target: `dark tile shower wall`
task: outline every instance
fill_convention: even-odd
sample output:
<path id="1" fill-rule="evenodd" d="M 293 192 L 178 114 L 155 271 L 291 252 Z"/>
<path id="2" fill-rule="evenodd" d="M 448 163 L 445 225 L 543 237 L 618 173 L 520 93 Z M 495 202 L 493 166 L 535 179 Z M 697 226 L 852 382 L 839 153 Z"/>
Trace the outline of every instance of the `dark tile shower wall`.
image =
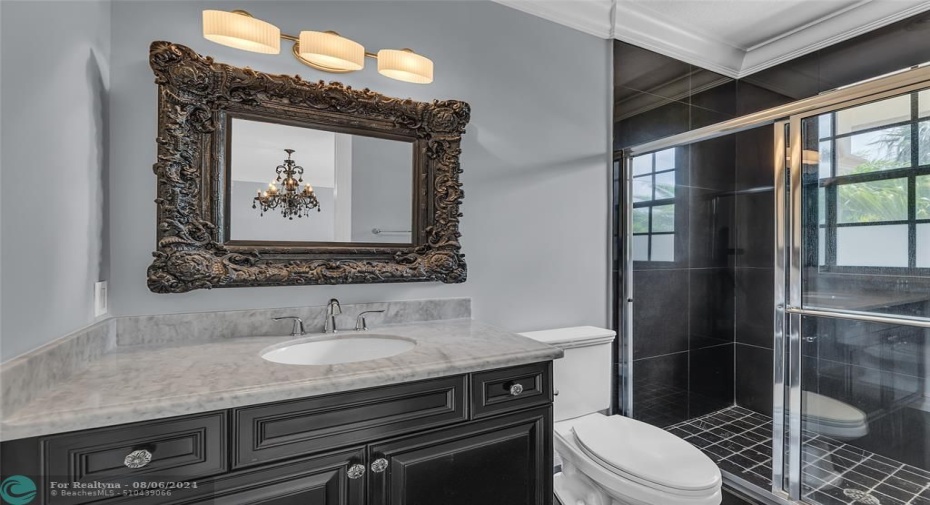
<path id="1" fill-rule="evenodd" d="M 736 222 L 735 313 L 736 369 L 735 404 L 771 416 L 773 391 L 774 289 L 775 206 L 774 195 L 774 127 L 768 126 L 736 134 Z"/>
<path id="2" fill-rule="evenodd" d="M 634 417 L 663 426 L 732 406 L 736 395 L 741 391 L 734 362 L 739 357 L 738 327 L 749 320 L 739 320 L 739 294 L 740 267 L 753 266 L 740 259 L 744 249 L 757 256 L 763 244 L 739 245 L 753 233 L 741 229 L 742 222 L 754 227 L 758 218 L 740 217 L 740 211 L 759 211 L 747 206 L 765 197 L 745 201 L 737 191 L 762 177 L 752 171 L 766 168 L 757 164 L 737 165 L 739 145 L 757 139 L 732 135 L 676 149 L 675 261 L 669 262 L 634 262 L 634 303 L 633 338 Z M 614 45 L 618 72 L 615 84 L 616 112 L 621 119 L 615 127 L 617 147 L 631 145 L 694 129 L 735 117 L 740 109 L 739 82 L 625 43 Z M 773 94 L 751 87 L 752 103 L 773 103 Z M 763 381 L 771 390 L 771 373 L 768 377 L 754 376 L 752 381 Z M 769 128 L 765 141 L 771 145 L 773 136 Z M 767 284 L 771 293 L 771 275 Z M 767 257 L 771 269 L 771 253 Z"/>

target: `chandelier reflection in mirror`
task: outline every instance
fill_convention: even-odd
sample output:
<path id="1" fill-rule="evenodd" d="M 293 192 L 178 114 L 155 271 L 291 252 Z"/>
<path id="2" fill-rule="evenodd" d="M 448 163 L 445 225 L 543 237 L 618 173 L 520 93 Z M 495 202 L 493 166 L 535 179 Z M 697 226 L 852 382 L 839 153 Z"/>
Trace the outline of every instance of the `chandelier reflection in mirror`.
<path id="1" fill-rule="evenodd" d="M 266 211 L 280 209 L 282 216 L 291 220 L 295 217 L 308 217 L 311 210 L 316 209 L 319 213 L 320 209 L 319 202 L 313 191 L 312 187 L 308 182 L 301 191 L 300 186 L 303 181 L 302 175 L 304 171 L 303 167 L 297 165 L 290 157 L 295 151 L 291 149 L 284 149 L 288 156 L 284 162 L 276 168 L 277 176 L 275 180 L 271 182 L 265 191 L 259 189 L 257 196 L 253 200 L 253 208 L 260 208 L 262 217 Z"/>

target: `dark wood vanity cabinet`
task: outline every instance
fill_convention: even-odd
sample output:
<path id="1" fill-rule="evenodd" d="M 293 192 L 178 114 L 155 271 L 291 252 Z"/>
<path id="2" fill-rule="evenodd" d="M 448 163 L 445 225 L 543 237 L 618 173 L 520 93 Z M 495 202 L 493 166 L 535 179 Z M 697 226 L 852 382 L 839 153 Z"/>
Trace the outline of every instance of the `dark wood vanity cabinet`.
<path id="1" fill-rule="evenodd" d="M 192 415 L 2 443 L 2 477 L 19 473 L 35 478 L 39 491 L 35 503 L 66 505 L 137 503 L 141 504 L 384 505 L 552 505 L 552 406 L 551 361 L 535 364 Z M 120 486 L 108 495 L 70 494 L 54 490 L 51 482 Z"/>

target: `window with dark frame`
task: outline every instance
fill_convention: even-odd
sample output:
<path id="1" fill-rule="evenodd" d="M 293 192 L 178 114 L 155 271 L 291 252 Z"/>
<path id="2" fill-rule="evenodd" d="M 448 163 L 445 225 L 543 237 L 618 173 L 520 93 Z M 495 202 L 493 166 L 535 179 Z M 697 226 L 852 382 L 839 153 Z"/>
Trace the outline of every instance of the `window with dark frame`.
<path id="1" fill-rule="evenodd" d="M 675 261 L 675 192 L 677 165 L 675 148 L 665 150 L 634 157 L 632 161 L 632 244 L 634 261 L 669 262 Z"/>
<path id="2" fill-rule="evenodd" d="M 810 234 L 807 239 L 807 265 L 818 265 L 834 270 L 873 268 L 930 269 L 930 90 L 922 90 L 804 119 L 802 123 L 802 136 L 804 140 L 804 183 L 806 187 L 804 207 Z"/>

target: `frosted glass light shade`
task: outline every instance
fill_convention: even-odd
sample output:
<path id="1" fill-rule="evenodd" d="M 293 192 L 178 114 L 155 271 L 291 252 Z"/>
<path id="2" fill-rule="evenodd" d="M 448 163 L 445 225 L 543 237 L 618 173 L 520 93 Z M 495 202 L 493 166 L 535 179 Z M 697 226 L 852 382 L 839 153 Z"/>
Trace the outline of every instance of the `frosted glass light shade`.
<path id="1" fill-rule="evenodd" d="M 378 70 L 381 74 L 394 79 L 412 83 L 427 84 L 433 82 L 433 62 L 429 59 L 408 50 L 401 50 L 383 49 L 378 52 Z"/>
<path id="2" fill-rule="evenodd" d="M 331 69 L 343 71 L 352 71 L 359 70 L 364 67 L 365 51 L 364 47 L 356 42 L 331 32 L 301 31 L 299 38 L 299 53 L 302 58 L 314 64 Z"/>
<path id="3" fill-rule="evenodd" d="M 248 16 L 231 12 L 215 10 L 204 10 L 202 15 L 203 23 L 203 34 L 204 38 L 220 44 L 248 51 L 267 54 L 278 54 L 280 50 L 280 29 L 270 23 Z"/>

